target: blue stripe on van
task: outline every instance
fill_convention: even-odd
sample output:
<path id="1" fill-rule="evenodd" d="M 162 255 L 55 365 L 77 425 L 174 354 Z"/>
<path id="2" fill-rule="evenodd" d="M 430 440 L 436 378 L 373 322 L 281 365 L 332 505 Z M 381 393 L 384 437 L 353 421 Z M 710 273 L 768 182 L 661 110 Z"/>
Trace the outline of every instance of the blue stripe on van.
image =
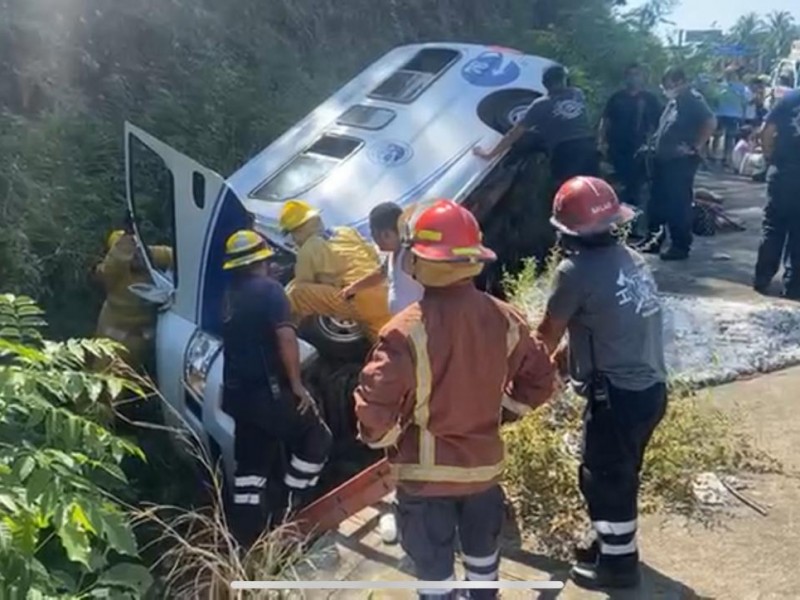
<path id="1" fill-rule="evenodd" d="M 221 335 L 222 327 L 222 301 L 227 281 L 226 273 L 222 268 L 225 255 L 225 243 L 228 237 L 236 231 L 248 227 L 248 214 L 235 192 L 226 185 L 223 189 L 215 207 L 217 213 L 210 223 L 204 242 L 203 260 L 201 266 L 198 303 L 199 325 L 202 330 L 215 335 Z"/>

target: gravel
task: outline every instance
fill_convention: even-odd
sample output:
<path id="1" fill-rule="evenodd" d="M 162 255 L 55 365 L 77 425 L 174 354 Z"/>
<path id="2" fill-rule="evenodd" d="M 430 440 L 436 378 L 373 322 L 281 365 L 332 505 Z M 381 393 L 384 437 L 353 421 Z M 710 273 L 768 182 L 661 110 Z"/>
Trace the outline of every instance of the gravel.
<path id="1" fill-rule="evenodd" d="M 673 376 L 698 386 L 705 386 L 723 383 L 747 376 L 776 370 L 800 363 L 800 308 L 788 304 L 770 303 L 753 304 L 706 298 L 664 296 L 664 323 L 667 365 Z"/>
<path id="2" fill-rule="evenodd" d="M 702 387 L 724 383 L 756 374 L 774 371 L 800 363 L 800 306 L 776 302 L 748 303 L 709 298 L 663 295 L 663 299 L 666 361 L 671 376 L 694 386 Z M 525 302 L 531 322 L 539 323 L 539 307 L 544 306 L 547 293 L 537 285 L 525 292 Z"/>

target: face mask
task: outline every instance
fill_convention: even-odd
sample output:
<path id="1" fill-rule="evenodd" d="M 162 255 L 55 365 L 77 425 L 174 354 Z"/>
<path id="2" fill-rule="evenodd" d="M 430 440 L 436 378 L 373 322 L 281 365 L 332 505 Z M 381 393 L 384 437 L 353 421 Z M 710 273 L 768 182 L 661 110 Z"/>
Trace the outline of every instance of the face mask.
<path id="1" fill-rule="evenodd" d="M 678 90 L 674 89 L 665 89 L 664 92 L 665 95 L 668 99 L 673 100 L 677 98 L 678 94 Z"/>

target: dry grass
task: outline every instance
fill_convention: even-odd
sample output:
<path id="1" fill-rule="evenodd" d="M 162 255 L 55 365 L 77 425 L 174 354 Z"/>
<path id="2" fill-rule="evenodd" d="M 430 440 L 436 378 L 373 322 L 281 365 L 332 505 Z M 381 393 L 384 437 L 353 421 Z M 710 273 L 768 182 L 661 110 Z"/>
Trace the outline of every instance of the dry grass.
<path id="1" fill-rule="evenodd" d="M 579 459 L 581 420 L 584 401 L 570 391 L 566 391 L 548 406 L 505 428 L 504 433 L 507 449 L 506 489 L 514 507 L 520 530 L 533 536 L 540 550 L 556 556 L 566 556 L 571 546 L 584 532 L 587 524 L 583 502 L 576 484 Z M 666 416 L 656 431 L 647 452 L 642 477 L 640 508 L 643 513 L 659 510 L 679 512 L 697 517 L 708 516 L 694 498 L 690 485 L 697 474 L 708 471 L 724 474 L 738 474 L 780 469 L 776 463 L 739 434 L 735 420 L 709 405 L 706 395 L 676 382 L 671 385 L 670 402 Z M 517 277 L 509 281 L 510 296 L 525 310 L 534 323 L 540 317 L 558 258 L 555 254 L 541 276 L 535 276 L 535 265 L 531 264 Z"/>

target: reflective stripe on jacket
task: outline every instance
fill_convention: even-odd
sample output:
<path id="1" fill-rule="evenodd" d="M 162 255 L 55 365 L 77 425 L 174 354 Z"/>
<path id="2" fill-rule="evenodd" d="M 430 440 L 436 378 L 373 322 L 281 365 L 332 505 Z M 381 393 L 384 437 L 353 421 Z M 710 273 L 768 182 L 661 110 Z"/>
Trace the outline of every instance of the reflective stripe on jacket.
<path id="1" fill-rule="evenodd" d="M 356 411 L 361 439 L 374 448 L 386 448 L 398 485 L 408 493 L 426 496 L 462 495 L 476 493 L 488 488 L 498 480 L 504 467 L 504 447 L 499 433 L 502 408 L 521 414 L 545 402 L 554 393 L 555 371 L 544 346 L 533 337 L 523 316 L 510 306 L 479 291 L 470 283 L 444 288 L 428 288 L 422 301 L 397 315 L 384 329 L 363 370 L 355 394 Z"/>

